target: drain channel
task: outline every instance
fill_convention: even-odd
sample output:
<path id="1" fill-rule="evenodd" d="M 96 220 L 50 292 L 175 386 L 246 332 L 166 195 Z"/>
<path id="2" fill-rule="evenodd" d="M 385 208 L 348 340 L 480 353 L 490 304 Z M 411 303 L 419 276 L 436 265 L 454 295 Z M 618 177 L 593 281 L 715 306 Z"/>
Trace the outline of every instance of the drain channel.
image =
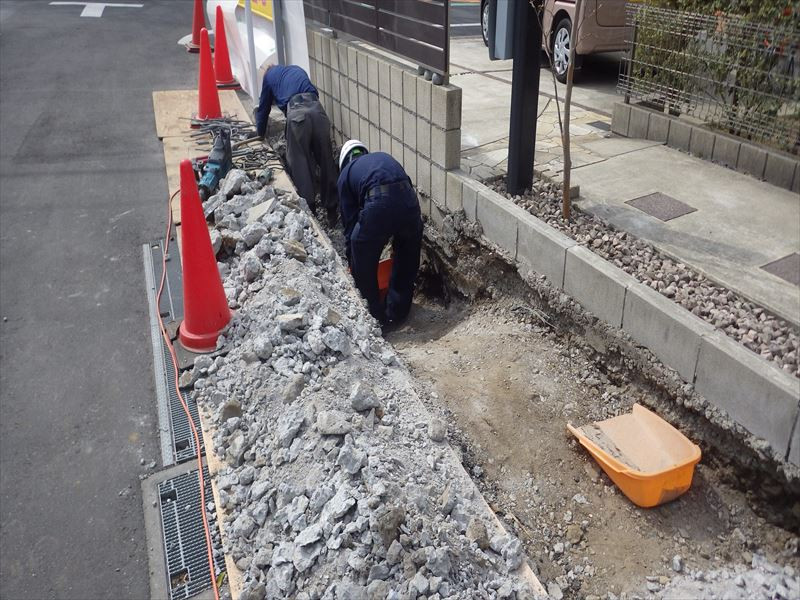
<path id="1" fill-rule="evenodd" d="M 211 587 L 204 529 L 201 510 L 208 507 L 201 507 L 198 471 L 195 469 L 158 484 L 159 502 L 166 562 L 170 600 L 179 600 L 189 598 Z M 213 509 L 214 505 L 208 468 L 204 466 L 203 470 L 207 503 L 212 509 L 209 513 L 209 524 L 214 552 L 215 574 L 217 578 L 224 569 L 224 563 L 222 559 L 220 534 Z"/>

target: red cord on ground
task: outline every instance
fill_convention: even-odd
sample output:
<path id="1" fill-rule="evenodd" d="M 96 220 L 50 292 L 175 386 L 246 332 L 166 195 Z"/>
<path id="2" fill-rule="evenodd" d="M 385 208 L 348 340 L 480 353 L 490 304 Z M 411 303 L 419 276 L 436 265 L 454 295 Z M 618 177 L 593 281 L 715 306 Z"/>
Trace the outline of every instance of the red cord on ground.
<path id="1" fill-rule="evenodd" d="M 166 331 L 163 319 L 159 318 L 159 322 L 163 339 L 169 350 L 173 362 L 175 387 L 177 395 L 185 412 L 194 437 L 197 457 L 199 480 L 202 519 L 205 534 L 210 576 L 215 600 L 219 600 L 219 593 L 217 585 L 213 555 L 211 536 L 206 513 L 206 507 L 202 457 L 200 451 L 200 438 L 190 412 L 179 387 L 179 373 L 177 356 L 173 345 Z M 155 304 L 159 307 L 166 277 L 166 260 L 168 253 L 172 223 L 172 201 L 180 191 L 180 187 L 168 200 L 168 219 L 162 263 L 162 274 Z"/>

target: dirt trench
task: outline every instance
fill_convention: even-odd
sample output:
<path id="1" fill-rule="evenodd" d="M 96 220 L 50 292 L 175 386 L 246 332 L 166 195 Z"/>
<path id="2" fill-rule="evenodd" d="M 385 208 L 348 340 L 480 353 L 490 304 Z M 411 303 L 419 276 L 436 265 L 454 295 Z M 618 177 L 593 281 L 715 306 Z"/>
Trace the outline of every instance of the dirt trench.
<path id="1" fill-rule="evenodd" d="M 478 253 L 480 266 L 471 272 L 454 271 L 441 260 L 443 252 L 429 237 L 412 315 L 402 327 L 387 336 L 410 367 L 431 410 L 445 414 L 450 425 L 450 436 L 462 449 L 464 462 L 495 511 L 519 534 L 543 582 L 554 582 L 565 598 L 645 597 L 658 591 L 678 570 L 700 578 L 711 569 L 752 562 L 755 553 L 781 564 L 800 569 L 797 532 L 798 500 L 781 488 L 768 495 L 743 491 L 740 471 L 709 448 L 697 468 L 692 488 L 678 500 L 654 509 L 639 509 L 626 499 L 566 429 L 567 422 L 578 425 L 628 412 L 635 401 L 653 407 L 664 401 L 657 393 L 598 359 L 597 340 L 588 340 L 558 325 L 558 317 L 529 302 L 529 289 L 509 266 L 484 254 L 486 248 L 461 246 L 455 254 Z M 680 428 L 683 422 L 662 414 Z"/>

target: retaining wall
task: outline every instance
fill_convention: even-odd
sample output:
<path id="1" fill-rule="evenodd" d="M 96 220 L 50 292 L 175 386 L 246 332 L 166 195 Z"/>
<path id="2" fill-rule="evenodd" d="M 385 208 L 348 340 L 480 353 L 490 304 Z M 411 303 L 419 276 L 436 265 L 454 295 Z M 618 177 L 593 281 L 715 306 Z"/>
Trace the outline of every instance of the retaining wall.
<path id="1" fill-rule="evenodd" d="M 626 137 L 646 139 L 659 142 L 768 182 L 779 187 L 800 193 L 800 158 L 709 129 L 700 125 L 640 106 L 619 102 L 614 105 L 612 120 L 612 132 Z"/>
<path id="2" fill-rule="evenodd" d="M 530 269 L 546 277 L 550 284 L 566 293 L 599 319 L 625 332 L 638 344 L 647 348 L 668 367 L 675 371 L 711 404 L 721 410 L 752 434 L 767 441 L 779 456 L 800 467 L 800 380 L 742 346 L 695 315 L 673 302 L 492 190 L 460 171 L 452 171 L 447 174 L 445 202 L 434 200 L 431 204 L 431 221 L 440 226 L 447 213 L 463 209 L 469 219 L 480 223 L 485 237 L 498 246 L 522 269 Z"/>
<path id="3" fill-rule="evenodd" d="M 320 92 L 320 99 L 331 121 L 336 143 L 340 145 L 349 138 L 359 138 L 372 151 L 380 150 L 390 154 L 400 162 L 420 191 L 444 204 L 446 191 L 446 171 L 459 167 L 461 135 L 461 89 L 451 85 L 434 85 L 417 74 L 416 70 L 366 48 L 360 43 L 332 37 L 312 27 L 307 27 L 311 79 Z M 431 207 L 425 204 L 423 211 L 428 215 Z"/>

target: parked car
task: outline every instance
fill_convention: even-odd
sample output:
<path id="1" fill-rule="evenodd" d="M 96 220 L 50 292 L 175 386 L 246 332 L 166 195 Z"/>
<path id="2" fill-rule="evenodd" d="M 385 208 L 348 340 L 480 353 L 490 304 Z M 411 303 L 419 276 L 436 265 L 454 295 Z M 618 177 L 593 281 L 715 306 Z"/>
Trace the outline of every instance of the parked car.
<path id="1" fill-rule="evenodd" d="M 625 10 L 626 0 L 584 0 L 579 23 L 580 30 L 576 51 L 576 68 L 580 68 L 582 56 L 606 52 L 625 50 L 626 31 L 625 20 Z M 562 83 L 566 82 L 572 31 L 572 24 L 575 17 L 575 0 L 544 0 L 542 12 L 543 46 L 549 49 L 555 69 L 557 79 Z M 481 23 L 484 42 L 488 45 L 488 34 L 489 0 L 481 0 Z"/>

